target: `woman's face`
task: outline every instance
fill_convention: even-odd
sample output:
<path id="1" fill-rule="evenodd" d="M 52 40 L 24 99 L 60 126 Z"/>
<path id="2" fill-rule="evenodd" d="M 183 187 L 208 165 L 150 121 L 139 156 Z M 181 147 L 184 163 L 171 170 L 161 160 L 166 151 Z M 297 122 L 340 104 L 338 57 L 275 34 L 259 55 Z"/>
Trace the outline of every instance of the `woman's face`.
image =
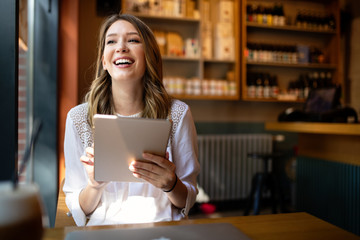
<path id="1" fill-rule="evenodd" d="M 132 83 L 140 83 L 145 71 L 146 66 L 145 61 L 145 56 L 142 42 L 138 33 L 134 26 L 130 23 L 124 20 L 119 20 L 112 24 L 106 33 L 105 42 L 104 53 L 102 57 L 102 62 L 104 70 L 107 70 L 112 78 L 112 81 L 128 81 Z"/>

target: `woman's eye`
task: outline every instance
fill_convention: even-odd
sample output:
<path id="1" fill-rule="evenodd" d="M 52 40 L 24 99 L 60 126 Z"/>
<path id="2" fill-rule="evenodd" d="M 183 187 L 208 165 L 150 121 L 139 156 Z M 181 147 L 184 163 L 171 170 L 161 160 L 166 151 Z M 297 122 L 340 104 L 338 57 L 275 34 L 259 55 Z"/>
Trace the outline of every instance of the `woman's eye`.
<path id="1" fill-rule="evenodd" d="M 110 44 L 111 44 L 115 42 L 114 40 L 109 40 L 105 43 Z"/>
<path id="2" fill-rule="evenodd" d="M 140 40 L 136 39 L 130 39 L 129 42 L 140 43 Z"/>

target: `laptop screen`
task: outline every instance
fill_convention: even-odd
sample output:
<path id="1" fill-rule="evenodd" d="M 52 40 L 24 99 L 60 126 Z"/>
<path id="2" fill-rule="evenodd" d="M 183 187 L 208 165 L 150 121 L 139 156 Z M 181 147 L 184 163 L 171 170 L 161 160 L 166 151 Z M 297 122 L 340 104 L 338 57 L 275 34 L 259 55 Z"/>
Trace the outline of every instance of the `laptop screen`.
<path id="1" fill-rule="evenodd" d="M 196 240 L 200 239 L 213 240 L 225 239 L 230 240 L 251 240 L 246 235 L 233 225 L 229 223 L 210 223 L 206 224 L 175 225 L 157 227 L 141 228 L 133 228 L 113 229 L 91 230 L 76 231 L 68 233 L 66 236 L 66 240 L 78 240 L 82 239 L 87 240 L 100 240 L 98 239 L 115 240 L 123 239 L 130 240 Z"/>
<path id="2" fill-rule="evenodd" d="M 304 111 L 308 113 L 312 112 L 315 113 L 322 113 L 328 111 L 332 109 L 336 106 L 338 100 L 337 99 L 337 90 L 334 86 L 334 88 L 327 88 L 315 89 L 311 90 L 307 99 L 305 105 Z"/>

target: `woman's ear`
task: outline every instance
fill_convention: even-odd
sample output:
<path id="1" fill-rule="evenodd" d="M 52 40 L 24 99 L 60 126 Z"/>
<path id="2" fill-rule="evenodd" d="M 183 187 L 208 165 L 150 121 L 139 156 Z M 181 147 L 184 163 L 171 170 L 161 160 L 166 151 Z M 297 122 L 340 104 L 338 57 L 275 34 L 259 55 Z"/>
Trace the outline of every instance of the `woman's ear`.
<path id="1" fill-rule="evenodd" d="M 107 71 L 105 70 L 107 70 L 106 67 L 106 62 L 104 60 L 104 56 L 102 56 L 102 60 L 101 58 L 103 70 Z"/>

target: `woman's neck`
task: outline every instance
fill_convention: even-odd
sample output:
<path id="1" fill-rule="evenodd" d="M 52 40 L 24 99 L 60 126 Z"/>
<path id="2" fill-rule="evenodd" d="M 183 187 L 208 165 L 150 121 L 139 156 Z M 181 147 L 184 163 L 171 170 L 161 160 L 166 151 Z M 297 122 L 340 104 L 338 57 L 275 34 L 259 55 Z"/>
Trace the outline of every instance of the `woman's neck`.
<path id="1" fill-rule="evenodd" d="M 119 88 L 119 87 L 115 88 L 113 84 L 112 90 L 114 105 L 116 113 L 125 116 L 133 115 L 142 111 L 144 107 L 143 98 L 143 92 L 142 87 L 126 87 L 128 88 L 123 87 Z"/>

